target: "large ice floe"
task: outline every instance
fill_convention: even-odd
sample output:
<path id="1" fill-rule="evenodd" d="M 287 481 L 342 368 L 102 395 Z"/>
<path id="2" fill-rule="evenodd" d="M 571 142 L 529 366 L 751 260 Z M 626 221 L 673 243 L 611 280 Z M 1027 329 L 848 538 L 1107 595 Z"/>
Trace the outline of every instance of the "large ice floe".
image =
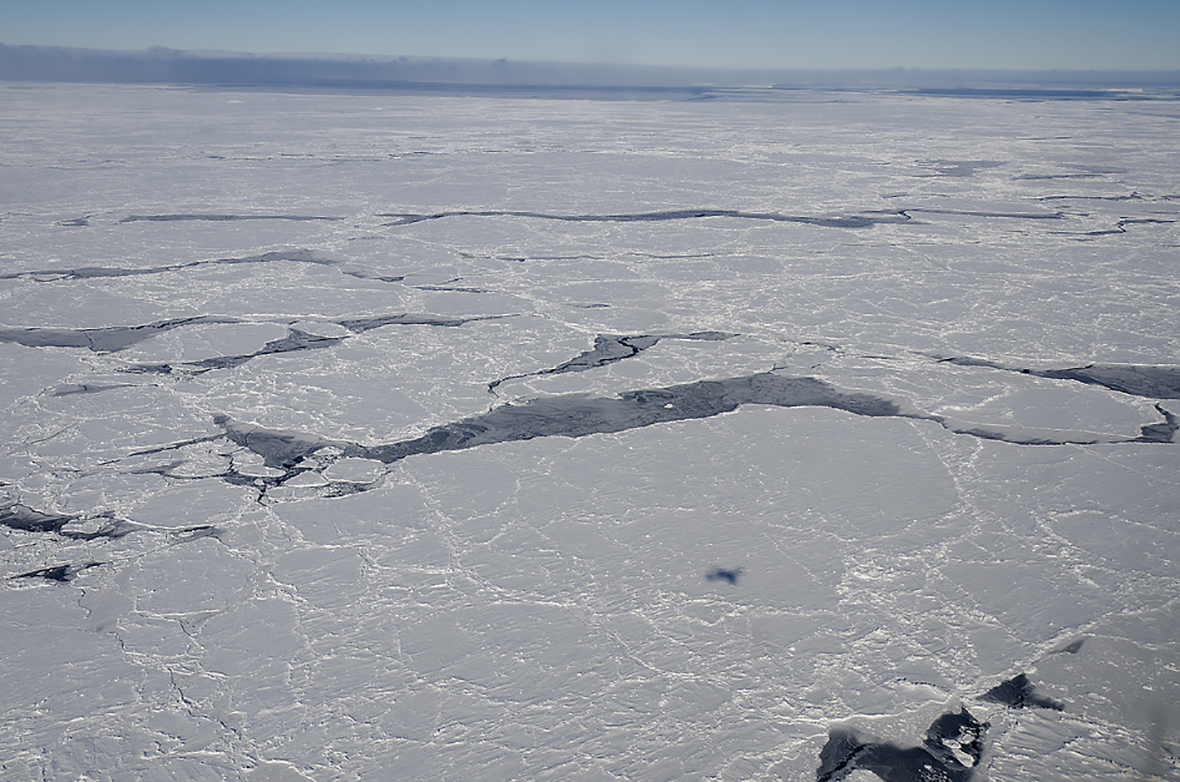
<path id="1" fill-rule="evenodd" d="M 888 780 L 1164 780 L 1180 772 L 1180 277 L 1180 165 L 1176 100 L 1046 100 L 820 91 L 698 102 L 292 93 L 123 86 L 0 86 L 0 427 L 0 780 Z"/>

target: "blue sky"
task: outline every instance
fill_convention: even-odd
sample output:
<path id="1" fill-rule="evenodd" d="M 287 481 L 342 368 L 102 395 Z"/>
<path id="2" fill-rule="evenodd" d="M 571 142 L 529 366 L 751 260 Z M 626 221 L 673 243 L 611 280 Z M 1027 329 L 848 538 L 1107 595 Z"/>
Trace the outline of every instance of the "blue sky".
<path id="1" fill-rule="evenodd" d="M 173 48 L 263 52 L 317 52 L 749 68 L 841 68 L 1180 69 L 1180 0 L 992 0 L 988 2 L 851 0 L 812 2 L 753 0 L 586 0 L 578 3 L 559 0 L 432 0 L 417 2 L 365 0 L 0 0 L 0 43 L 134 50 L 159 45 Z"/>

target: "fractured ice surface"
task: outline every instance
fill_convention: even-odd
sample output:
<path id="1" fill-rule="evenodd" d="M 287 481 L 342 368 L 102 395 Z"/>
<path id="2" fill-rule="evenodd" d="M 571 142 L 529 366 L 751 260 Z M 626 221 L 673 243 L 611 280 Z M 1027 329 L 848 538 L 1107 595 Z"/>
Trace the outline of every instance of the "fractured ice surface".
<path id="1" fill-rule="evenodd" d="M 1023 100 L 801 91 L 777 102 L 573 101 L 48 85 L 3 91 L 0 197 L 0 563 L 0 779 L 488 779 L 703 780 L 1136 779 L 1177 773 L 1177 642 L 1180 296 L 1174 265 L 1180 209 L 1174 100 Z"/>

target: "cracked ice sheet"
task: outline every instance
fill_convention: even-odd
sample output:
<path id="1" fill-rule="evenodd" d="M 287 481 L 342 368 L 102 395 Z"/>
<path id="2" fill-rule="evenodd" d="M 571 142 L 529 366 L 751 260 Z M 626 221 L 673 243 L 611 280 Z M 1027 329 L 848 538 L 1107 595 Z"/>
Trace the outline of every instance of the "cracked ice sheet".
<path id="1" fill-rule="evenodd" d="M 765 372 L 774 365 L 983 427 L 1052 427 L 1126 437 L 1159 418 L 1148 400 L 1070 381 L 936 363 L 930 355 L 987 358 L 1005 366 L 1062 369 L 1090 364 L 1176 365 L 1175 224 L 1127 222 L 1124 233 L 1099 235 L 1126 219 L 1173 220 L 1179 191 L 1167 108 L 870 98 L 818 105 L 692 105 L 268 95 L 86 86 L 6 91 L 15 109 L 7 125 L 3 273 L 199 265 L 131 276 L 3 279 L 4 328 L 106 329 L 201 317 L 237 318 L 177 327 L 114 354 L 3 343 L 3 491 L 37 511 L 77 516 L 79 530 L 122 519 L 134 530 L 115 540 L 1 530 L 5 576 L 97 562 L 68 581 L 4 580 L 2 654 L 3 772 L 17 777 L 362 779 L 393 769 L 400 778 L 811 779 L 833 725 L 912 747 L 932 720 L 961 700 L 991 725 L 986 763 L 995 776 L 1025 780 L 1150 771 L 1152 731 L 1176 725 L 1176 512 L 1172 444 L 1024 447 L 953 435 L 932 422 L 857 418 L 833 409 L 745 407 L 725 415 L 573 440 L 549 438 L 406 458 L 387 471 L 368 460 L 339 460 L 264 505 L 255 490 L 217 476 L 271 475 L 262 458 L 219 436 L 215 416 L 331 440 L 389 444 L 487 411 L 489 381 L 553 369 L 593 348 L 596 336 L 726 331 L 740 336 L 705 344 L 665 339 L 636 356 L 583 372 L 526 376 L 496 389 L 507 402 L 571 393 L 600 395 Z M 576 223 L 501 215 L 392 226 L 380 214 L 474 211 L 613 216 L 692 208 L 823 216 L 906 211 L 913 219 L 854 229 L 716 217 L 662 222 Z M 128 375 L 126 365 L 252 355 L 291 329 L 347 341 L 181 378 Z M 977 697 L 1022 671 L 1064 712 L 1011 712 Z M 443 318 L 513 316 L 448 327 L 393 325 L 354 334 L 338 324 L 407 313 Z M 132 215 L 345 216 L 345 220 L 122 221 Z M 316 488 L 333 480 L 371 489 L 328 499 Z M 706 579 L 714 568 L 742 571 L 736 585 Z M 145 124 L 129 138 L 124 111 L 139 109 Z M 128 456 L 184 441 L 176 452 Z M 1001 162 L 967 170 L 948 160 Z"/>
<path id="2" fill-rule="evenodd" d="M 1168 570 L 1136 574 L 1117 561 L 1096 568 L 1082 551 L 1066 562 L 1107 580 L 1089 587 L 1073 580 L 1057 549 L 1031 530 L 979 529 L 963 534 L 952 473 L 939 461 L 958 441 L 902 420 L 866 429 L 842 413 L 757 408 L 710 420 L 669 425 L 650 432 L 494 446 L 482 451 L 406 460 L 394 486 L 357 497 L 280 505 L 226 541 L 234 549 L 263 534 L 287 537 L 259 564 L 223 551 L 212 541 L 145 558 L 121 576 L 130 588 L 91 579 L 89 590 L 145 595 L 120 621 L 125 654 L 149 666 L 184 668 L 204 721 L 226 721 L 302 768 L 330 765 L 343 775 L 363 774 L 372 751 L 346 759 L 329 759 L 324 742 L 339 753 L 363 739 L 396 765 L 406 744 L 432 748 L 433 768 L 471 768 L 486 753 L 530 767 L 552 753 L 569 773 L 626 774 L 666 756 L 668 741 L 689 749 L 680 762 L 688 775 L 725 767 L 736 757 L 770 759 L 806 725 L 813 745 L 831 711 L 882 719 L 915 699 L 917 707 L 993 676 L 995 659 L 1019 660 L 1025 651 L 1120 614 L 1128 587 L 1146 603 L 1170 601 Z M 1053 585 L 1060 604 L 1023 606 L 986 587 L 1013 581 Z M 743 562 L 742 590 L 721 589 L 703 579 L 700 563 Z M 985 483 L 1004 478 L 1018 495 L 1042 484 L 992 468 L 975 477 Z M 291 676 L 316 702 L 291 705 Z M 338 732 L 293 732 L 291 725 L 336 723 Z M 1167 686 L 1166 672 L 1144 670 L 1147 686 Z M 262 578 L 269 585 L 243 600 L 243 583 Z M 999 578 L 978 579 L 986 566 L 1002 571 Z M 699 748 L 684 740 L 685 734 L 709 737 Z M 147 730 L 123 720 L 122 731 Z M 1055 504 L 1051 496 L 1026 512 Z"/>

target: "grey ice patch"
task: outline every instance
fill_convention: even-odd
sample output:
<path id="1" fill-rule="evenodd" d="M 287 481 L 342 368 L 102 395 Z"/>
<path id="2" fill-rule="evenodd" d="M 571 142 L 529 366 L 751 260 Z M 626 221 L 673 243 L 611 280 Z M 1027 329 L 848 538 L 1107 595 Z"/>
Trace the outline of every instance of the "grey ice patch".
<path id="1" fill-rule="evenodd" d="M 81 572 L 87 569 L 99 566 L 105 563 L 94 561 L 84 563 L 60 565 L 36 570 L 12 576 L 11 579 L 32 579 L 37 578 L 64 583 L 70 582 Z"/>
<path id="2" fill-rule="evenodd" d="M 875 741 L 863 738 L 853 730 L 842 728 L 831 729 L 828 741 L 822 750 L 816 776 L 817 782 L 839 782 L 859 768 L 871 772 L 886 782 L 966 782 L 973 778 L 982 756 L 984 738 L 990 723 L 980 723 L 964 708 L 957 713 L 943 714 L 932 723 L 921 746 L 905 748 L 887 741 Z"/>
<path id="3" fill-rule="evenodd" d="M 1013 678 L 1003 682 L 980 696 L 981 700 L 1004 704 L 1012 708 L 1042 708 L 1060 711 L 1064 710 L 1064 705 L 1054 699 L 1043 696 L 1036 692 L 1036 688 L 1028 678 L 1026 674 L 1021 673 Z"/>
<path id="4" fill-rule="evenodd" d="M 147 269 L 125 269 L 114 267 L 77 267 L 65 269 L 47 269 L 16 272 L 0 275 L 0 279 L 9 279 L 28 278 L 40 281 L 74 280 L 111 277 L 123 277 L 159 273 L 163 271 L 171 271 L 175 267 L 154 267 Z"/>
<path id="5" fill-rule="evenodd" d="M 390 464 L 408 457 L 546 437 L 578 438 L 595 434 L 616 433 L 658 424 L 711 417 L 734 411 L 746 403 L 786 407 L 827 407 L 866 417 L 894 417 L 930 421 L 954 433 L 1019 445 L 1049 445 L 1144 442 L 1141 438 L 1129 439 L 1105 438 L 1094 435 L 1053 436 L 1009 430 L 959 426 L 943 416 L 904 410 L 897 401 L 870 394 L 845 391 L 813 377 L 786 377 L 767 372 L 754 375 L 625 392 L 613 398 L 574 394 L 532 399 L 521 404 L 505 404 L 482 414 L 432 428 L 419 438 L 383 445 L 365 446 L 286 431 L 268 430 L 231 421 L 226 415 L 217 416 L 214 423 L 225 428 L 227 438 L 263 457 L 268 467 L 287 469 L 291 478 L 301 470 L 297 464 L 321 448 L 338 447 L 343 457 L 360 457 Z M 288 478 L 268 479 L 269 484 L 280 484 Z"/>
<path id="6" fill-rule="evenodd" d="M 771 212 L 747 212 L 739 210 L 713 209 L 682 209 L 639 213 L 564 215 L 527 211 L 503 210 L 460 210 L 425 214 L 413 213 L 385 213 L 376 216 L 396 219 L 386 225 L 392 227 L 408 225 L 420 222 L 457 217 L 517 217 L 569 222 L 608 223 L 658 222 L 713 218 L 730 218 L 785 223 L 795 223 L 836 228 L 868 228 L 881 223 L 901 222 L 909 218 L 899 213 L 884 213 L 823 217 L 789 215 Z"/>
<path id="7" fill-rule="evenodd" d="M 237 422 L 224 415 L 219 415 L 214 418 L 214 423 L 225 430 L 225 436 L 233 442 L 263 457 L 265 466 L 280 469 L 290 468 L 323 447 L 340 447 L 344 444 L 315 436 L 280 430 L 273 430 Z"/>
<path id="8" fill-rule="evenodd" d="M 10 501 L 0 506 L 0 525 L 16 530 L 37 533 L 50 533 L 72 540 L 90 541 L 102 538 L 111 539 L 118 539 L 137 529 L 139 525 L 116 518 L 108 514 L 101 514 L 88 519 L 81 515 L 71 515 L 42 512 L 20 503 Z M 82 525 L 93 529 L 70 528 L 70 525 Z"/>
<path id="9" fill-rule="evenodd" d="M 0 275 L 0 279 L 11 279 L 26 278 L 41 282 L 150 275 L 166 273 L 213 265 L 233 265 L 262 264 L 281 261 L 326 266 L 340 266 L 342 262 L 318 257 L 309 250 L 296 249 L 284 251 L 274 251 L 242 258 L 222 258 L 139 268 L 104 267 L 90 266 L 67 268 L 19 271 Z M 357 271 L 342 270 L 343 273 L 368 279 L 378 279 L 386 281 L 401 281 L 401 277 L 386 278 Z"/>
<path id="10" fill-rule="evenodd" d="M 183 366 L 195 368 L 197 372 L 237 367 L 255 358 L 263 356 L 331 347 L 343 341 L 346 337 L 325 337 L 290 328 L 286 337 L 266 343 L 263 348 L 254 353 L 232 356 L 214 357 L 193 362 L 185 362 Z"/>
<path id="11" fill-rule="evenodd" d="M 1180 367 L 1152 365 L 1139 365 L 1091 364 L 1081 367 L 1061 369 L 1037 369 L 1013 367 L 989 360 L 966 357 L 950 357 L 930 356 L 941 362 L 962 366 L 984 367 L 1049 379 L 1068 380 L 1105 387 L 1125 394 L 1156 399 L 1180 399 Z"/>
<path id="12" fill-rule="evenodd" d="M 1172 443 L 1176 432 L 1180 427 L 1180 422 L 1178 418 L 1160 405 L 1156 404 L 1155 408 L 1165 419 L 1163 423 L 1151 424 L 1140 427 L 1141 435 L 1133 440 L 1137 442 L 1160 443 Z"/>
<path id="13" fill-rule="evenodd" d="M 19 503 L 10 502 L 0 507 L 0 524 L 12 529 L 30 532 L 58 532 L 68 523 L 74 520 L 76 516 L 51 513 L 44 513 Z"/>
<path id="14" fill-rule="evenodd" d="M 920 163 L 920 165 L 934 169 L 938 175 L 950 177 L 971 177 L 980 170 L 994 168 L 1004 165 L 1003 161 L 985 160 L 932 160 Z"/>
<path id="15" fill-rule="evenodd" d="M 382 282 L 403 282 L 407 275 L 382 275 L 370 270 L 362 269 L 341 269 L 341 273 L 360 279 L 370 280 L 374 280 Z"/>
<path id="16" fill-rule="evenodd" d="M 61 397 L 82 394 L 88 394 L 121 388 L 126 388 L 137 387 L 133 384 L 65 384 L 56 388 L 51 395 L 54 397 Z"/>
<path id="17" fill-rule="evenodd" d="M 177 543 L 185 543 L 207 538 L 220 539 L 221 529 L 213 525 L 200 525 L 192 527 L 184 528 L 178 530 L 173 534 Z"/>
<path id="18" fill-rule="evenodd" d="M 956 424 L 943 416 L 905 410 L 894 400 L 869 394 L 843 391 L 819 379 L 808 377 L 783 377 L 770 372 L 748 376 L 626 392 L 613 399 L 577 394 L 534 399 L 518 405 L 505 405 L 478 416 L 431 429 L 420 438 L 393 444 L 368 447 L 353 446 L 347 453 L 390 463 L 411 456 L 549 436 L 580 437 L 594 434 L 615 433 L 661 423 L 710 417 L 733 411 L 745 404 L 761 404 L 782 407 L 828 407 L 867 417 L 895 417 L 931 421 L 954 433 L 1020 445 L 1050 445 L 1143 442 L 1140 438 L 1129 439 L 1107 438 L 1096 435 L 1055 435 Z"/>
<path id="19" fill-rule="evenodd" d="M 409 314 L 403 314 L 347 319 L 334 321 L 334 323 L 356 333 L 360 333 L 389 325 L 425 325 L 441 327 L 457 327 L 476 321 L 496 319 L 506 316 L 483 316 L 464 318 L 452 318 L 440 316 Z"/>
<path id="20" fill-rule="evenodd" d="M 210 316 L 197 316 L 163 321 L 136 326 L 71 329 L 47 328 L 0 328 L 0 342 L 12 342 L 29 347 L 61 347 L 84 348 L 96 352 L 109 353 L 116 352 L 182 326 L 197 324 L 232 324 L 242 322 L 235 318 Z"/>
<path id="21" fill-rule="evenodd" d="M 783 407 L 826 406 L 865 416 L 898 416 L 904 414 L 894 401 L 866 394 L 845 392 L 815 378 L 778 376 L 768 372 L 749 376 L 625 392 L 612 399 L 578 394 L 534 399 L 519 405 L 505 405 L 478 416 L 434 428 L 418 439 L 371 447 L 351 446 L 346 453 L 391 463 L 413 455 L 458 450 L 489 444 L 527 440 L 547 436 L 581 437 L 601 433 L 615 433 L 660 423 L 705 418 L 736 410 L 742 404 L 765 404 Z M 909 415 L 913 417 L 937 419 L 929 416 Z"/>
<path id="22" fill-rule="evenodd" d="M 190 362 L 139 364 L 126 367 L 120 371 L 138 374 L 171 374 L 176 370 L 193 374 L 200 374 L 217 369 L 231 369 L 242 365 L 258 357 L 331 347 L 347 339 L 347 337 L 325 337 L 289 327 L 287 336 L 267 343 L 259 350 L 253 353 L 228 356 L 217 356 Z"/>
<path id="23" fill-rule="evenodd" d="M 1085 233 L 1084 236 L 1103 236 L 1125 234 L 1127 233 L 1126 226 L 1131 225 L 1154 224 L 1168 225 L 1175 224 L 1178 220 L 1166 219 L 1142 218 L 1125 218 L 1117 221 L 1114 228 L 1105 230 L 1091 231 Z"/>
<path id="24" fill-rule="evenodd" d="M 1082 173 L 1067 173 L 1036 175 L 1022 175 L 1013 178 L 1016 180 L 1033 181 L 1065 179 L 1094 179 L 1106 175 L 1114 175 L 1127 173 L 1126 169 L 1112 168 L 1108 166 L 1084 165 L 1075 164 L 1066 167 Z"/>
<path id="25" fill-rule="evenodd" d="M 1076 174 L 1022 175 L 1014 177 L 1013 181 L 1040 181 L 1061 180 L 1084 179 L 1095 179 L 1099 177 L 1099 174 L 1091 173 L 1078 173 Z"/>
<path id="26" fill-rule="evenodd" d="M 1139 201 L 1148 200 L 1135 191 L 1128 195 L 1108 196 L 1057 195 L 1051 196 L 1043 196 L 1035 199 L 1041 201 L 1068 200 L 1073 201 L 1078 200 L 1107 201 L 1111 202 L 1132 201 Z"/>
<path id="27" fill-rule="evenodd" d="M 413 286 L 415 290 L 429 291 L 434 292 L 451 292 L 474 293 L 487 293 L 489 290 L 477 288 L 443 285 L 420 285 L 418 286 Z"/>
<path id="28" fill-rule="evenodd" d="M 1013 100 L 1117 100 L 1144 99 L 1132 92 L 1087 89 L 1043 88 L 981 88 L 965 87 L 939 88 L 931 87 L 904 91 L 912 94 L 969 98 Z"/>
<path id="29" fill-rule="evenodd" d="M 1038 220 L 1056 220 L 1063 219 L 1066 215 L 1060 212 L 996 212 L 977 210 L 962 210 L 919 207 L 897 210 L 897 214 L 909 216 L 909 213 L 920 213 L 975 217 Z"/>
<path id="30" fill-rule="evenodd" d="M 1044 378 L 1071 380 L 1104 387 L 1127 394 L 1156 399 L 1180 399 L 1180 367 L 1166 367 L 1146 365 L 1113 365 L 1091 364 L 1084 367 L 1058 370 L 1031 370 L 1027 373 Z"/>
<path id="31" fill-rule="evenodd" d="M 139 374 L 171 374 L 176 370 L 198 374 L 217 369 L 233 369 L 259 357 L 308 350 L 327 348 L 343 342 L 349 337 L 325 337 L 289 327 L 288 336 L 267 343 L 256 353 L 227 356 L 220 356 L 189 362 L 146 364 L 138 364 L 127 367 L 121 371 Z M 389 325 L 426 325 L 444 327 L 457 327 L 475 321 L 495 319 L 508 316 L 483 316 L 467 318 L 449 318 L 436 316 L 400 314 L 396 315 L 341 320 L 333 322 L 355 333 L 367 331 Z"/>
<path id="32" fill-rule="evenodd" d="M 535 399 L 519 405 L 505 405 L 473 417 L 430 429 L 423 437 L 386 445 L 366 446 L 292 431 L 268 429 L 238 422 L 225 415 L 216 416 L 213 423 L 225 430 L 224 434 L 191 440 L 132 454 L 138 456 L 177 450 L 183 446 L 224 437 L 262 457 L 266 466 L 287 471 L 284 476 L 264 478 L 227 473 L 221 478 L 237 483 L 265 486 L 279 485 L 308 470 L 316 452 L 324 448 L 336 455 L 317 467 L 323 469 L 341 457 L 370 459 L 388 464 L 416 455 L 468 449 L 485 445 L 555 436 L 576 438 L 598 433 L 614 433 L 661 423 L 710 417 L 735 410 L 743 404 L 765 404 L 785 407 L 826 406 L 865 416 L 902 416 L 942 422 L 938 417 L 904 413 L 894 401 L 865 394 L 843 391 L 815 378 L 779 377 L 769 372 L 750 376 L 621 393 L 616 399 L 576 394 Z"/>
<path id="33" fill-rule="evenodd" d="M 119 221 L 121 223 L 148 222 L 177 222 L 200 221 L 215 222 L 253 220 L 319 221 L 342 221 L 344 217 L 268 214 L 249 215 L 229 214 L 201 214 L 167 214 L 145 215 L 131 215 Z"/>
<path id="34" fill-rule="evenodd" d="M 489 383 L 488 390 L 493 393 L 498 386 L 508 381 L 527 377 L 583 371 L 632 357 L 657 344 L 662 339 L 675 339 L 705 341 L 721 341 L 738 335 L 737 334 L 714 331 L 703 331 L 683 334 L 641 335 L 628 336 L 620 335 L 600 335 L 595 338 L 594 348 L 579 355 L 555 367 L 530 373 L 509 376 Z"/>

